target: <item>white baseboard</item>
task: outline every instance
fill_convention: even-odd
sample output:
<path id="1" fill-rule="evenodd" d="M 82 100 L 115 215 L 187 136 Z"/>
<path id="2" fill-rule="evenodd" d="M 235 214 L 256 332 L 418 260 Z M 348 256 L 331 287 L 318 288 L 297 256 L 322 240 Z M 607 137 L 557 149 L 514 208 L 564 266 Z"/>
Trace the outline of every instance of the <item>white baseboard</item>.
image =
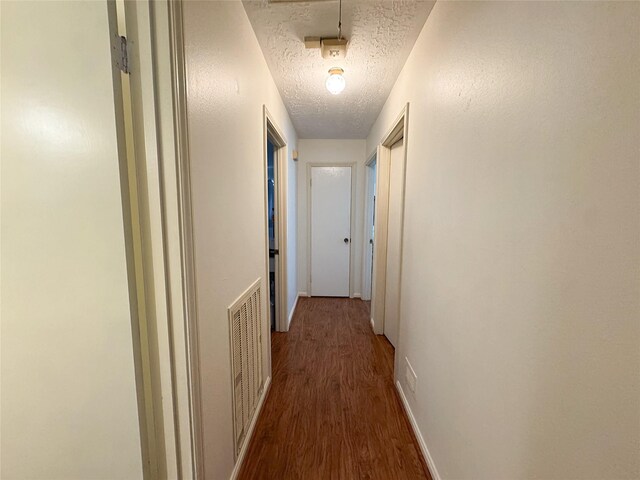
<path id="1" fill-rule="evenodd" d="M 300 297 L 300 294 L 297 295 L 290 313 L 288 318 L 287 327 L 287 332 L 291 324 L 292 319 L 296 309 L 298 301 Z"/>
<path id="2" fill-rule="evenodd" d="M 375 328 L 373 316 L 370 320 L 371 325 L 372 329 L 374 332 L 375 334 Z"/>
<path id="3" fill-rule="evenodd" d="M 418 441 L 422 454 L 426 461 L 433 480 L 441 480 L 440 476 L 422 435 L 407 400 L 401 385 L 399 381 L 396 381 L 396 386 L 406 413 L 408 417 L 414 433 Z"/>
<path id="4" fill-rule="evenodd" d="M 298 297 L 309 297 L 308 293 L 306 292 L 299 292 L 298 295 Z"/>
<path id="5" fill-rule="evenodd" d="M 269 390 L 271 382 L 271 377 L 269 376 L 265 382 L 262 394 L 258 403 L 246 436 L 242 447 L 231 475 L 230 480 L 236 480 L 240 471 L 252 437 L 254 429 L 260 414 L 263 405 Z"/>
<path id="6" fill-rule="evenodd" d="M 357 298 L 361 299 L 361 293 L 354 293 L 352 298 Z"/>

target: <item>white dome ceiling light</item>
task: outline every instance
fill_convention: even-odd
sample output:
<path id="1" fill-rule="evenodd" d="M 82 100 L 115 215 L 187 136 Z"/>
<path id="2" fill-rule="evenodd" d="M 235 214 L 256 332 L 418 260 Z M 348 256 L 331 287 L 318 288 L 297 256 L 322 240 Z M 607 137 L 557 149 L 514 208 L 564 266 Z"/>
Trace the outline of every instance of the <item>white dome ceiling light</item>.
<path id="1" fill-rule="evenodd" d="M 342 68 L 334 67 L 329 70 L 329 76 L 326 81 L 326 87 L 329 92 L 334 95 L 340 94 L 344 89 L 346 85 L 346 82 L 343 76 L 344 71 Z"/>
<path id="2" fill-rule="evenodd" d="M 304 36 L 305 48 L 310 49 L 317 48 L 321 50 L 322 57 L 326 59 L 337 60 L 343 60 L 346 56 L 348 41 L 342 35 L 342 0 L 339 0 L 338 25 L 338 37 L 318 37 Z M 344 70 L 338 67 L 332 67 L 329 71 L 329 76 L 326 80 L 325 84 L 327 89 L 331 94 L 336 95 L 340 94 L 346 86 L 346 82 L 343 76 Z M 292 1 L 290 0 L 276 0 L 279 1 Z"/>

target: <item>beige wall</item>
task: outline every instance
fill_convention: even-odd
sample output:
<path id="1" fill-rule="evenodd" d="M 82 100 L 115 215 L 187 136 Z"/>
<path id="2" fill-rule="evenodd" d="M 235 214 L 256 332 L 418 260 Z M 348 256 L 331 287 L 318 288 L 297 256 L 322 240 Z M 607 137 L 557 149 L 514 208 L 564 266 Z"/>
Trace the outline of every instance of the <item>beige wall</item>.
<path id="1" fill-rule="evenodd" d="M 378 143 L 406 102 L 410 102 L 401 324 L 396 372 L 441 478 L 452 479 L 604 479 L 640 477 L 640 161 L 640 4 L 633 2 L 437 2 L 368 140 L 368 152 Z M 404 356 L 410 359 L 418 378 L 415 395 L 404 384 Z"/>
<path id="2" fill-rule="evenodd" d="M 2 86 L 1 281 L 1 383 L 1 478 L 6 479 L 138 479 L 143 475 L 134 368 L 134 361 L 118 159 L 107 11 L 107 2 L 42 2 L 1 2 Z"/>
<path id="3" fill-rule="evenodd" d="M 355 230 L 351 234 L 353 246 L 350 269 L 352 293 L 357 296 L 361 296 L 362 259 L 364 218 L 365 165 L 366 159 L 365 148 L 366 140 L 300 139 L 299 144 L 298 179 L 297 185 L 298 205 L 297 225 L 298 239 L 298 291 L 304 294 L 310 294 L 309 285 L 309 264 L 308 216 L 309 212 L 308 199 L 308 180 L 307 164 L 312 163 L 357 163 L 354 172 L 356 179 L 356 189 L 352 194 L 355 198 Z"/>
<path id="4" fill-rule="evenodd" d="M 288 160 L 283 180 L 286 185 L 297 175 L 290 153 L 296 146 L 296 135 L 264 59 L 241 2 L 188 1 L 184 3 L 184 16 L 188 101 L 189 141 L 193 203 L 197 298 L 200 343 L 205 467 L 206 479 L 228 479 L 234 466 L 232 420 L 232 402 L 227 307 L 259 277 L 263 278 L 262 290 L 266 293 L 265 270 L 265 215 L 264 192 L 263 103 L 267 106 L 288 141 Z M 289 238 L 290 258 L 295 272 L 295 231 Z M 268 355 L 268 326 L 266 320 L 263 336 L 265 363 Z M 294 230 L 295 216 L 289 211 L 289 231 Z M 295 275 L 288 277 L 292 287 L 295 291 Z M 266 319 L 266 296 L 263 314 Z"/>

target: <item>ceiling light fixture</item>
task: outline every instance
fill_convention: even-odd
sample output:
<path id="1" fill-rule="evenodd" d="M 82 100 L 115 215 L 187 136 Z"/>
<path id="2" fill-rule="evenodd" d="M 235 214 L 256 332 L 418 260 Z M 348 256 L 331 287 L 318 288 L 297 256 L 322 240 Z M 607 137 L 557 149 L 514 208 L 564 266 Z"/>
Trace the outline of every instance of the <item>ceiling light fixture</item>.
<path id="1" fill-rule="evenodd" d="M 304 39 L 305 48 L 310 49 L 320 49 L 322 57 L 326 59 L 339 60 L 344 59 L 346 55 L 348 43 L 347 39 L 342 36 L 342 0 L 339 3 L 338 26 L 338 37 L 305 36 Z M 277 0 L 281 2 L 285 0 Z"/>
<path id="2" fill-rule="evenodd" d="M 337 37 L 326 38 L 313 36 L 305 36 L 304 39 L 305 48 L 310 49 L 320 49 L 322 57 L 333 61 L 338 60 L 344 60 L 347 50 L 348 40 L 342 36 L 342 0 L 339 0 L 338 23 L 337 27 L 338 33 Z M 334 95 L 338 95 L 344 90 L 346 83 L 344 76 L 344 70 L 339 67 L 332 67 L 329 71 L 329 76 L 326 80 L 325 84 L 328 91 Z M 275 0 L 278 1 L 286 1 L 284 0 Z"/>
<path id="3" fill-rule="evenodd" d="M 344 89 L 346 85 L 346 82 L 343 76 L 344 71 L 342 68 L 334 67 L 329 70 L 329 76 L 326 81 L 326 87 L 329 92 L 334 95 L 340 94 Z"/>

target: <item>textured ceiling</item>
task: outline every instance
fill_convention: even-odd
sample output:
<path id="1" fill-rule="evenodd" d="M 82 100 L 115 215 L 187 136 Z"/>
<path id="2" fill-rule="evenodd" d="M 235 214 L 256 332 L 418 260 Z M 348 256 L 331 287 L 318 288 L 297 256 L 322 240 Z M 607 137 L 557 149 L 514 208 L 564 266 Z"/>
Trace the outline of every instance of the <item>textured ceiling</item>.
<path id="1" fill-rule="evenodd" d="M 347 56 L 342 60 L 324 60 L 318 49 L 305 49 L 303 38 L 307 36 L 337 37 L 338 1 L 284 2 L 273 3 L 266 0 L 244 0 L 243 4 L 260 44 L 269 67 L 300 138 L 365 138 L 378 115 L 410 52 L 435 2 L 424 0 L 343 0 L 342 33 L 349 41 Z M 332 95 L 324 88 L 329 68 L 336 66 L 345 69 L 346 88 L 340 95 Z"/>

